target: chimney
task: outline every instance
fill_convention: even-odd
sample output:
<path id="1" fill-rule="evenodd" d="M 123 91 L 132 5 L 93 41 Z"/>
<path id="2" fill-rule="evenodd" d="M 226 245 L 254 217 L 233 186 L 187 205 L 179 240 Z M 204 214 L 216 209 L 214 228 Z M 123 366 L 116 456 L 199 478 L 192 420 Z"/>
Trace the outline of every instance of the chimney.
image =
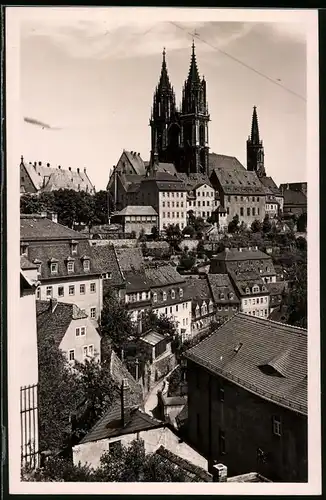
<path id="1" fill-rule="evenodd" d="M 79 175 L 80 170 L 81 169 L 77 168 L 77 172 Z"/>
<path id="2" fill-rule="evenodd" d="M 50 163 L 47 163 L 47 167 L 50 167 Z"/>
<path id="3" fill-rule="evenodd" d="M 42 166 L 42 162 L 40 160 L 38 163 L 39 166 Z"/>
<path id="4" fill-rule="evenodd" d="M 56 300 L 58 299 L 51 298 L 50 301 L 50 308 L 52 313 L 54 313 L 55 310 L 57 306 L 58 301 Z"/>
<path id="5" fill-rule="evenodd" d="M 68 167 L 68 170 L 71 171 L 71 167 Z"/>
<path id="6" fill-rule="evenodd" d="M 57 223 L 58 223 L 58 214 L 54 212 L 51 213 L 51 218 L 52 222 Z"/>
<path id="7" fill-rule="evenodd" d="M 59 164 L 58 169 L 61 169 L 61 165 L 60 166 Z"/>
<path id="8" fill-rule="evenodd" d="M 84 168 L 84 172 L 86 175 L 86 168 Z"/>
<path id="9" fill-rule="evenodd" d="M 135 152 L 131 151 L 131 155 L 135 154 L 133 153 Z"/>
<path id="10" fill-rule="evenodd" d="M 220 463 L 213 466 L 213 482 L 227 482 L 227 467 L 223 464 Z"/>
<path id="11" fill-rule="evenodd" d="M 124 428 L 127 424 L 129 420 L 130 412 L 130 408 L 129 404 L 130 400 L 130 388 L 127 379 L 123 379 L 121 386 L 121 421 Z"/>

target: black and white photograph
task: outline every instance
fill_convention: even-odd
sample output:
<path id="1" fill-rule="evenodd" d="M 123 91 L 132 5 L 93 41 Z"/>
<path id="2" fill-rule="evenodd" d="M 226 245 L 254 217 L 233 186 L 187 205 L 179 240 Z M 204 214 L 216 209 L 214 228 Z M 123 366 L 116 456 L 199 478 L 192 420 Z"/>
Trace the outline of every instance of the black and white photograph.
<path id="1" fill-rule="evenodd" d="M 64 7 L 7 7 L 6 12 L 6 145 L 8 242 L 8 456 L 10 493 L 83 494 L 108 493 L 255 494 L 319 494 L 321 490 L 319 271 L 318 18 L 314 10 L 290 10 Z"/>

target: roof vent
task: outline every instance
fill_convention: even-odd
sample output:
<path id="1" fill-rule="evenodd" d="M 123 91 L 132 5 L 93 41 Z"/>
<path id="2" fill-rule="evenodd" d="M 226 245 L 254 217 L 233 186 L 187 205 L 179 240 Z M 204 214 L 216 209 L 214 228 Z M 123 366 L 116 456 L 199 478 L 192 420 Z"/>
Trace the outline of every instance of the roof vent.
<path id="1" fill-rule="evenodd" d="M 234 352 L 237 353 L 238 353 L 243 345 L 244 344 L 240 342 L 234 349 Z"/>

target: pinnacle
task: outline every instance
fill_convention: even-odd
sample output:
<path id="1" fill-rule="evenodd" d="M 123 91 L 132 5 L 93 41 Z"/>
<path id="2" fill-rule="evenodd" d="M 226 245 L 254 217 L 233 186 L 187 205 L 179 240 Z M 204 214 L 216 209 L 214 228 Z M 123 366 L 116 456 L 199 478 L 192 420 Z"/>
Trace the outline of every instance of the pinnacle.
<path id="1" fill-rule="evenodd" d="M 257 109 L 255 105 L 253 108 L 252 122 L 251 131 L 251 141 L 254 143 L 259 143 L 259 131 L 258 122 Z"/>

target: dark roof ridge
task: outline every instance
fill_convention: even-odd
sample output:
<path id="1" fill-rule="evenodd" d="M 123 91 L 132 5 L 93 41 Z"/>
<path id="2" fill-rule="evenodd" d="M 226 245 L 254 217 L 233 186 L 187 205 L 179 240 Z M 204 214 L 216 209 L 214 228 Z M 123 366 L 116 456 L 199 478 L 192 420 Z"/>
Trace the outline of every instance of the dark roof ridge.
<path id="1" fill-rule="evenodd" d="M 284 323 L 269 319 L 263 318 L 256 316 L 250 316 L 246 314 L 243 312 L 237 312 L 236 314 L 240 315 L 250 320 L 255 322 L 256 320 L 267 323 L 266 322 L 279 325 L 280 326 L 284 328 L 288 328 L 289 327 L 293 329 L 296 329 L 301 330 L 300 334 L 305 335 L 307 335 L 307 329 L 300 327 Z"/>

